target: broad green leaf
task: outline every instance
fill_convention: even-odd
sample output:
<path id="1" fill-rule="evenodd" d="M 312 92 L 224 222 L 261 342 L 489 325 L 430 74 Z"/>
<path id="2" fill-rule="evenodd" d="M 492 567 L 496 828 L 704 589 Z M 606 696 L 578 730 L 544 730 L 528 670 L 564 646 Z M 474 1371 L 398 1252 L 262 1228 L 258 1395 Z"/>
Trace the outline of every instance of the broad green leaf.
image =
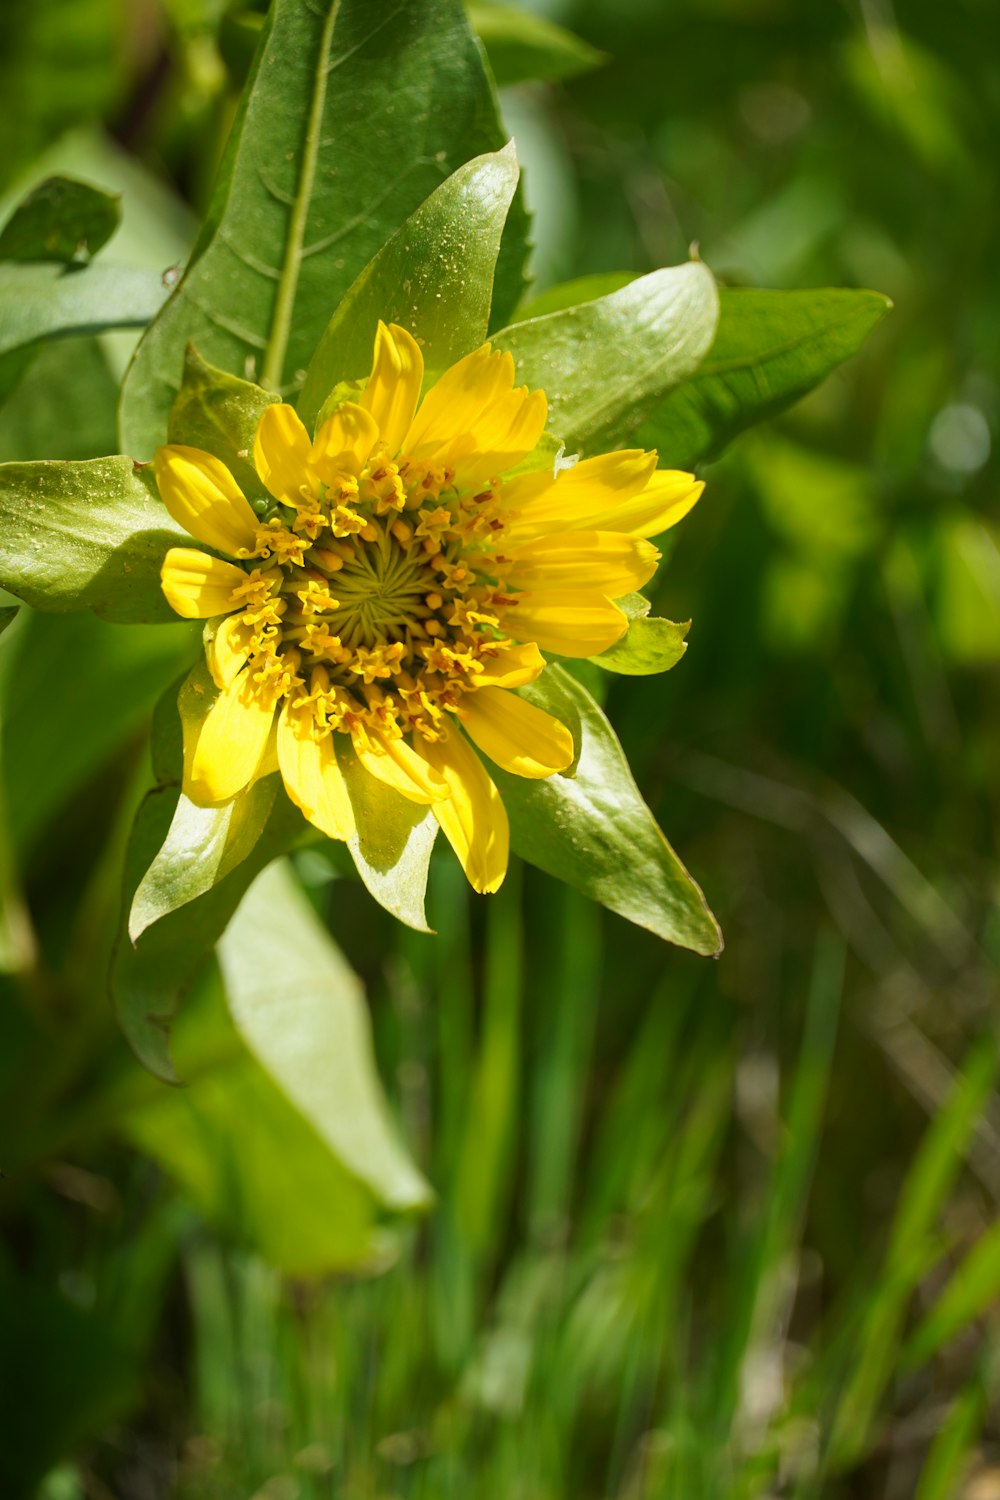
<path id="1" fill-rule="evenodd" d="M 250 854 L 263 831 L 279 788 L 279 778 L 273 774 L 258 781 L 243 794 L 220 807 L 204 808 L 196 806 L 181 792 L 166 839 L 139 883 L 128 917 L 128 934 L 133 945 L 150 925 L 213 888 Z"/>
<path id="2" fill-rule="evenodd" d="M 601 654 L 589 659 L 594 665 L 622 675 L 641 676 L 656 674 L 670 669 L 681 659 L 687 648 L 685 638 L 692 622 L 677 623 L 661 618 L 649 618 L 650 603 L 641 594 L 635 594 L 617 602 L 630 619 L 628 631 L 621 640 Z"/>
<path id="3" fill-rule="evenodd" d="M 671 389 L 693 373 L 712 343 L 718 314 L 718 295 L 711 272 L 698 261 L 653 272 L 606 296 L 567 309 L 512 325 L 496 334 L 494 344 L 513 353 L 519 381 L 544 389 L 549 399 L 549 428 L 571 447 L 586 446 L 590 451 L 626 445 Z"/>
<path id="4" fill-rule="evenodd" d="M 52 461 L 0 464 L 0 585 L 39 610 L 57 612 L 86 609 L 119 623 L 176 623 L 177 617 L 166 602 L 160 586 L 160 567 L 168 547 L 191 542 L 174 524 L 156 493 L 150 470 L 135 465 L 130 458 L 117 456 L 77 463 Z"/>
<path id="5" fill-rule="evenodd" d="M 478 157 L 458 169 L 413 213 L 361 273 L 337 309 L 315 351 L 297 406 L 306 425 L 312 427 L 323 403 L 338 381 L 365 378 L 371 365 L 374 337 L 379 319 L 407 327 L 421 345 L 426 368 L 439 372 L 483 342 L 488 328 L 494 271 L 505 223 L 518 182 L 518 167 L 512 143 L 504 151 Z"/>
<path id="6" fill-rule="evenodd" d="M 25 197 L 0 231 L 0 261 L 53 261 L 70 263 L 88 261 L 107 241 L 118 227 L 121 217 L 120 199 L 86 183 L 62 176 L 45 179 Z"/>
<path id="7" fill-rule="evenodd" d="M 467 6 L 470 22 L 484 43 L 496 81 L 502 87 L 533 80 L 552 81 L 574 77 L 598 67 L 607 59 L 605 55 L 571 32 L 541 16 L 490 0 L 471 0 Z"/>
<path id="8" fill-rule="evenodd" d="M 121 416 L 124 447 L 144 457 L 162 440 L 170 405 L 180 379 L 183 349 L 192 338 L 206 358 L 233 373 L 254 375 L 271 389 L 289 389 L 306 365 L 335 308 L 363 267 L 448 173 L 473 156 L 503 144 L 488 77 L 459 0 L 418 0 L 393 8 L 372 7 L 366 0 L 274 0 L 218 176 L 207 219 L 181 284 L 140 345 L 125 385 Z M 501 273 L 503 317 L 520 295 L 518 268 L 523 260 L 523 220 L 515 220 Z"/>
<path id="9" fill-rule="evenodd" d="M 160 276 L 144 270 L 108 265 L 102 262 L 82 267 L 67 267 L 56 264 L 0 262 L 0 356 L 46 340 L 118 328 L 140 327 L 150 322 L 164 302 L 167 294 Z"/>
<path id="10" fill-rule="evenodd" d="M 576 770 L 532 782 L 490 767 L 510 814 L 512 847 L 523 858 L 661 938 L 705 955 L 717 955 L 722 945 L 721 934 L 702 894 L 666 840 L 639 794 L 618 740 L 601 710 L 582 686 L 558 665 L 550 665 L 538 682 L 521 694 L 573 728 L 578 754 Z"/>
<path id="11" fill-rule="evenodd" d="M 210 954 L 255 876 L 277 856 L 287 851 L 304 832 L 303 819 L 285 796 L 277 797 L 263 832 L 245 858 L 216 885 L 146 927 L 134 945 L 128 937 L 127 920 L 135 890 L 166 841 L 178 799 L 178 788 L 167 785 L 150 792 L 141 806 L 132 831 L 125 862 L 122 917 L 111 966 L 111 992 L 122 1030 L 143 1066 L 169 1083 L 178 1081 L 168 1045 L 168 1031 L 180 998 Z"/>
<path id="12" fill-rule="evenodd" d="M 385 1204 L 398 1211 L 427 1207 L 430 1197 L 428 1187 L 399 1146 L 379 1084 L 371 1049 L 370 1028 L 361 984 L 319 922 L 286 863 L 278 863 L 255 880 L 219 945 L 219 956 L 231 1014 L 247 1047 L 311 1124 L 337 1158 Z"/>
<path id="13" fill-rule="evenodd" d="M 439 826 L 427 809 L 411 802 L 367 773 L 351 756 L 342 754 L 340 758 L 354 812 L 358 830 L 347 846 L 361 880 L 377 902 L 398 919 L 419 931 L 429 932 L 424 907 L 430 857 Z"/>
<path id="14" fill-rule="evenodd" d="M 703 364 L 640 426 L 636 439 L 645 446 L 658 448 L 662 463 L 683 468 L 717 456 L 743 429 L 778 414 L 820 383 L 837 366 L 856 352 L 892 304 L 875 292 L 840 289 L 781 291 L 724 288 L 720 293 L 719 322 L 715 340 Z"/>
<path id="15" fill-rule="evenodd" d="M 187 1082 L 183 1089 L 159 1088 L 154 1096 L 123 1116 L 122 1133 L 171 1173 L 206 1219 L 224 1233 L 255 1248 L 269 1263 L 292 1275 L 308 1275 L 360 1266 L 370 1257 L 379 1204 L 370 1190 L 335 1156 L 306 1119 L 247 1050 L 228 1015 L 217 977 L 200 986 L 179 1019 L 173 1040 L 179 1068 Z"/>
<path id="16" fill-rule="evenodd" d="M 252 454 L 257 425 L 264 410 L 279 399 L 276 394 L 264 391 L 259 385 L 239 379 L 215 368 L 202 358 L 192 344 L 185 353 L 182 383 L 170 412 L 167 437 L 169 442 L 204 449 L 222 460 L 234 476 L 249 499 L 265 493 L 264 487 L 248 455 Z"/>
<path id="17" fill-rule="evenodd" d="M 526 301 L 518 308 L 516 322 L 525 321 L 568 309 L 597 299 L 618 291 L 637 279 L 637 274 L 629 272 L 610 272 L 606 273 L 596 273 L 553 286 Z"/>

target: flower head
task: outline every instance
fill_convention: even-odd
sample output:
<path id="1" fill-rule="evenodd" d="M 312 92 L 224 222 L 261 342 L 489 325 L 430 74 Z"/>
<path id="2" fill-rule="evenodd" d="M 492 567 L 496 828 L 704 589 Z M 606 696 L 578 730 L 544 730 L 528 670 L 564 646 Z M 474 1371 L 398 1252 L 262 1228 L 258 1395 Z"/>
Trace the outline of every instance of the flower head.
<path id="1" fill-rule="evenodd" d="M 256 433 L 253 462 L 270 498 L 251 505 L 224 464 L 205 451 L 174 445 L 160 449 L 154 464 L 167 510 L 193 537 L 230 560 L 189 548 L 171 548 L 162 568 L 163 591 L 178 615 L 207 619 L 206 656 L 219 693 L 203 721 L 185 767 L 185 791 L 202 806 L 227 802 L 276 763 L 290 797 L 312 823 L 332 838 L 349 839 L 356 830 L 344 767 L 348 760 L 413 802 L 429 805 L 477 891 L 495 891 L 504 877 L 508 851 L 507 819 L 500 796 L 478 754 L 518 776 L 542 778 L 567 769 L 575 755 L 567 727 L 513 691 L 534 681 L 545 668 L 543 652 L 587 658 L 616 643 L 629 623 L 614 601 L 646 583 L 660 556 L 649 541 L 689 511 L 703 488 L 688 474 L 656 470 L 656 454 L 636 450 L 595 456 L 554 472 L 552 461 L 532 467 L 548 417 L 544 393 L 515 387 L 513 358 L 485 345 L 447 370 L 422 396 L 423 360 L 417 342 L 400 326 L 379 324 L 371 374 L 356 395 L 336 406 L 312 439 L 290 404 L 266 407 Z"/>

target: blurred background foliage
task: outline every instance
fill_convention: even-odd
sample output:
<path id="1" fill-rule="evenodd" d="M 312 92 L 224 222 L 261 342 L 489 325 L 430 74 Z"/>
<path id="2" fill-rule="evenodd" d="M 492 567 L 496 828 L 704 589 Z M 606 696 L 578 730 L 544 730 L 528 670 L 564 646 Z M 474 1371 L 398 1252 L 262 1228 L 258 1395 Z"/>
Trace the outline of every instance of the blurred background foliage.
<path id="1" fill-rule="evenodd" d="M 655 606 L 693 624 L 687 658 L 666 679 L 612 681 L 608 703 L 643 791 L 704 887 L 728 940 L 717 964 L 672 950 L 527 869 L 488 904 L 472 898 L 446 858 L 432 868 L 431 940 L 398 927 L 314 848 L 295 857 L 301 882 L 367 987 L 379 1068 L 410 1152 L 437 1195 L 428 1218 L 390 1226 L 255 1062 L 228 1018 L 215 972 L 200 980 L 178 1028 L 179 1093 L 144 1075 L 118 1038 L 103 990 L 127 828 L 146 781 L 150 711 L 193 652 L 188 626 L 142 629 L 22 611 L 0 642 L 3 725 L 1 969 L 0 1148 L 0 1469 L 5 1497 L 122 1500 L 470 1500 L 719 1500 L 742 1496 L 995 1500 L 1000 1494 L 996 1293 L 1000 1290 L 1000 1109 L 995 1090 L 1000 613 L 996 445 L 1000 407 L 995 163 L 1000 134 L 1000 14 L 989 1 L 567 0 L 533 11 L 475 3 L 535 215 L 535 291 L 589 273 L 637 272 L 684 259 L 692 242 L 725 285 L 877 287 L 896 307 L 862 353 L 780 421 L 745 437 L 708 473 L 707 495 L 669 541 Z M 6 0 L 0 74 L 0 190 L 7 207 L 55 171 L 123 194 L 115 258 L 160 274 L 183 261 L 211 184 L 262 16 L 220 0 Z M 116 389 L 135 335 L 119 333 L 42 345 L 0 410 L 0 458 L 85 457 L 115 451 Z"/>

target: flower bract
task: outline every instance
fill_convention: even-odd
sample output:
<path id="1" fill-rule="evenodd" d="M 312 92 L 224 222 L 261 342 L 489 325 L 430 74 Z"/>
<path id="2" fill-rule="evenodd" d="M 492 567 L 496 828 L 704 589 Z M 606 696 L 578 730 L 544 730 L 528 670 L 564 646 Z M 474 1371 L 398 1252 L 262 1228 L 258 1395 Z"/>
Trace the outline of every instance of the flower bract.
<path id="1" fill-rule="evenodd" d="M 346 771 L 372 776 L 410 801 L 429 806 L 477 891 L 495 891 L 507 870 L 508 823 L 500 795 L 481 757 L 520 777 L 543 778 L 567 769 L 575 759 L 571 730 L 516 692 L 543 673 L 546 653 L 581 658 L 604 652 L 626 632 L 628 619 L 615 602 L 649 581 L 660 557 L 650 540 L 688 512 L 703 487 L 687 473 L 656 470 L 656 452 L 622 451 L 560 465 L 543 439 L 548 410 L 544 393 L 516 387 L 513 358 L 484 345 L 450 368 L 425 390 L 421 348 L 403 327 L 379 324 L 371 373 L 328 413 L 312 438 L 290 404 L 270 404 L 259 420 L 252 461 L 269 498 L 250 503 L 223 462 L 207 452 L 174 444 L 158 450 L 154 471 L 169 513 L 208 551 L 183 547 L 169 550 L 162 569 L 163 592 L 178 615 L 208 620 L 205 655 L 218 692 L 185 756 L 185 791 L 198 805 L 221 805 L 277 766 L 292 800 L 315 826 L 334 839 L 351 839 L 356 824 Z"/>

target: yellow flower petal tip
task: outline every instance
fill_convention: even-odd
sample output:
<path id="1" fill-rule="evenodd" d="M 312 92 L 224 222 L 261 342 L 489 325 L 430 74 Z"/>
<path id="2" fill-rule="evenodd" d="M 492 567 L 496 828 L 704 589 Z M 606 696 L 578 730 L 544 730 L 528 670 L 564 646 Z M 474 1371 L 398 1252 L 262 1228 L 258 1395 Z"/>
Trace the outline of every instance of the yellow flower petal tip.
<path id="1" fill-rule="evenodd" d="M 424 391 L 424 359 L 416 338 L 400 325 L 378 322 L 370 371 L 356 400 L 337 404 L 313 436 L 287 402 L 266 406 L 256 432 L 252 458 L 266 496 L 251 506 L 225 466 L 215 456 L 175 444 L 159 450 L 154 467 L 165 506 L 190 535 L 230 561 L 186 547 L 170 549 L 162 568 L 163 593 L 180 616 L 207 619 L 204 650 L 218 695 L 187 740 L 185 785 L 194 800 L 213 805 L 237 795 L 257 777 L 277 768 L 293 803 L 330 838 L 351 839 L 357 827 L 350 789 L 366 776 L 432 812 L 477 892 L 497 890 L 508 866 L 509 832 L 503 802 L 482 758 L 519 777 L 542 779 L 570 769 L 576 748 L 568 728 L 518 692 L 545 675 L 545 652 L 572 657 L 596 656 L 624 636 L 629 621 L 613 601 L 643 586 L 654 574 L 660 555 L 647 539 L 674 524 L 696 503 L 704 486 L 691 475 L 656 469 L 657 454 L 640 450 L 595 455 L 558 470 L 534 455 L 548 419 L 545 393 L 516 386 L 513 358 L 484 344 L 453 365 Z M 346 778 L 340 762 L 346 753 L 356 766 Z"/>

